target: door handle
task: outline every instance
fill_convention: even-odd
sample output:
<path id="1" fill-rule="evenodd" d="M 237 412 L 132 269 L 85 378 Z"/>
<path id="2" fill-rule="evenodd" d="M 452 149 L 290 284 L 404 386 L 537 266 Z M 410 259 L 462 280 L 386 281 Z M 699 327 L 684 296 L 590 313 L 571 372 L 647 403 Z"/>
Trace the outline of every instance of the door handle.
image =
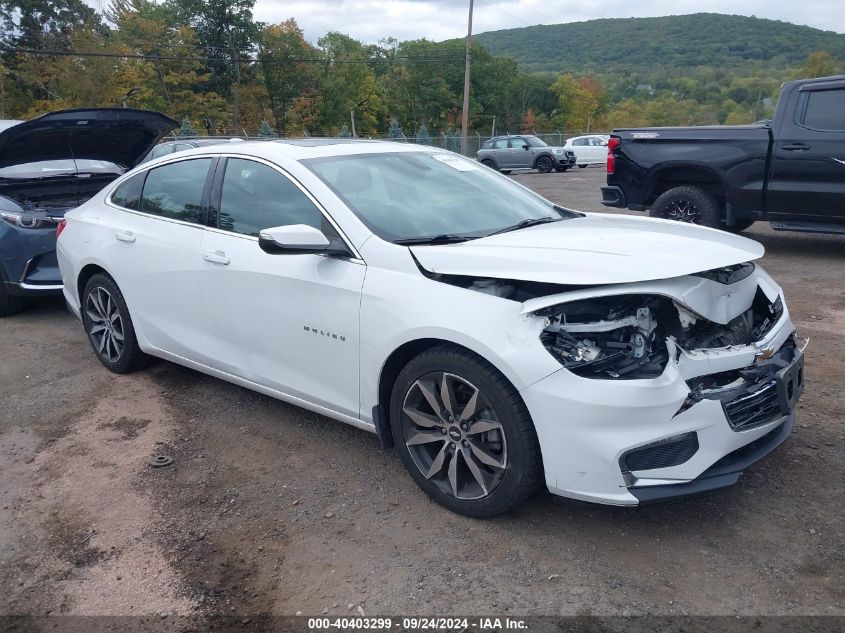
<path id="1" fill-rule="evenodd" d="M 802 143 L 796 143 L 792 144 L 783 145 L 781 149 L 788 151 L 805 151 L 811 149 L 809 145 Z"/>
<path id="2" fill-rule="evenodd" d="M 214 252 L 208 252 L 204 253 L 203 258 L 206 261 L 223 265 L 227 265 L 230 263 L 230 259 L 221 251 Z"/>
<path id="3" fill-rule="evenodd" d="M 130 232 L 129 231 L 125 232 L 120 232 L 116 233 L 115 238 L 119 241 L 128 243 L 132 243 L 136 241 L 136 237 Z"/>

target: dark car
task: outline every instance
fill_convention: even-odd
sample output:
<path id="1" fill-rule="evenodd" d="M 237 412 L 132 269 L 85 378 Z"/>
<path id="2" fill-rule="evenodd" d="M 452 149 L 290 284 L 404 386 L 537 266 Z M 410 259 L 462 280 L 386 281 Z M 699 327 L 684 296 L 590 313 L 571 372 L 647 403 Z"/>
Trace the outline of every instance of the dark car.
<path id="1" fill-rule="evenodd" d="M 552 171 L 563 172 L 576 164 L 576 156 L 573 151 L 565 148 L 548 146 L 545 142 L 533 135 L 508 135 L 489 139 L 482 144 L 477 154 L 477 160 L 489 167 L 507 173 L 515 169 L 536 169 L 542 173 L 548 173 Z"/>
<path id="2" fill-rule="evenodd" d="M 162 142 L 155 146 L 140 162 L 143 163 L 177 152 L 206 146 L 223 144 L 231 142 L 239 142 L 243 140 L 239 138 L 225 138 L 207 137 L 203 138 L 180 139 L 174 141 Z"/>
<path id="3" fill-rule="evenodd" d="M 161 113 L 131 109 L 75 109 L 50 113 L 26 122 L 1 122 L 0 130 L 0 317 L 20 311 L 27 296 L 61 294 L 62 284 L 55 253 L 56 229 L 65 212 L 82 204 L 139 162 L 161 138 L 178 124 Z"/>
<path id="4" fill-rule="evenodd" d="M 607 185 L 602 188 L 604 205 L 648 212 L 651 216 L 693 223 L 739 232 L 757 221 L 768 221 L 774 230 L 845 234 L 845 75 L 794 81 L 783 84 L 773 119 L 744 126 L 713 126 L 614 130 L 608 144 Z"/>

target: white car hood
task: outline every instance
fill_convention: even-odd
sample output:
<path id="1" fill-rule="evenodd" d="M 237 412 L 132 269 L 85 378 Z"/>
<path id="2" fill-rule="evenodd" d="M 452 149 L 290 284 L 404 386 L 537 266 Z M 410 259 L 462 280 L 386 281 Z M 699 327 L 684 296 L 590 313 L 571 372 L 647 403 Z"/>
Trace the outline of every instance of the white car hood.
<path id="1" fill-rule="evenodd" d="M 584 217 L 561 221 L 456 244 L 412 246 L 411 251 L 422 267 L 433 273 L 542 282 L 569 285 L 589 285 L 636 282 L 676 277 L 757 259 L 764 254 L 763 246 L 752 240 L 724 232 L 672 221 L 603 214 L 588 214 Z"/>

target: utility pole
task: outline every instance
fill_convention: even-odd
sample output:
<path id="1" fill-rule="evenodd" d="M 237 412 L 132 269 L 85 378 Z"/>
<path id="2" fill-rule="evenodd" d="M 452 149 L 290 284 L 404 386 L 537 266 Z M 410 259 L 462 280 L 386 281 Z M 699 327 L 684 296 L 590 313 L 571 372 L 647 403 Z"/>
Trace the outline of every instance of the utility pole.
<path id="1" fill-rule="evenodd" d="M 468 130 L 469 93 L 470 87 L 471 67 L 472 53 L 471 55 L 472 34 L 473 0 L 469 1 L 468 26 L 466 45 L 465 75 L 464 84 L 461 136 L 461 154 L 466 156 L 466 146 Z"/>

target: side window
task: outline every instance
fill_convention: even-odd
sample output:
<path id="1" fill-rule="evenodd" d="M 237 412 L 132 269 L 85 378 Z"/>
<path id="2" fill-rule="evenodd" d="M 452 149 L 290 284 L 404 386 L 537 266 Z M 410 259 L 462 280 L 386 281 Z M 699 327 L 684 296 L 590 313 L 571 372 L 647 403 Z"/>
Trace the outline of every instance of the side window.
<path id="1" fill-rule="evenodd" d="M 492 141 L 486 141 L 482 144 L 481 149 L 490 149 L 492 146 Z"/>
<path id="2" fill-rule="evenodd" d="M 283 225 L 306 224 L 325 231 L 322 213 L 295 184 L 275 169 L 254 161 L 230 158 L 227 162 L 222 186 L 219 219 L 219 228 L 246 235 L 257 236 L 262 229 Z"/>
<path id="3" fill-rule="evenodd" d="M 837 90 L 813 91 L 808 93 L 808 99 L 803 124 L 808 127 L 820 130 L 845 131 L 845 90 L 839 89 Z"/>
<path id="4" fill-rule="evenodd" d="M 202 196 L 207 173 L 212 161 L 210 157 L 173 163 L 149 170 L 144 186 L 141 199 L 140 210 L 147 213 L 194 223 L 203 223 Z"/>
<path id="5" fill-rule="evenodd" d="M 508 147 L 508 140 L 506 139 L 499 139 L 494 142 L 493 147 L 495 149 L 507 149 Z"/>
<path id="6" fill-rule="evenodd" d="M 122 207 L 133 210 L 138 210 L 146 172 L 142 172 L 130 178 L 119 185 L 114 191 L 111 196 L 111 201 L 115 204 Z"/>
<path id="7" fill-rule="evenodd" d="M 573 140 L 572 145 L 577 146 L 584 146 L 588 145 L 588 140 L 584 138 L 580 138 Z"/>

